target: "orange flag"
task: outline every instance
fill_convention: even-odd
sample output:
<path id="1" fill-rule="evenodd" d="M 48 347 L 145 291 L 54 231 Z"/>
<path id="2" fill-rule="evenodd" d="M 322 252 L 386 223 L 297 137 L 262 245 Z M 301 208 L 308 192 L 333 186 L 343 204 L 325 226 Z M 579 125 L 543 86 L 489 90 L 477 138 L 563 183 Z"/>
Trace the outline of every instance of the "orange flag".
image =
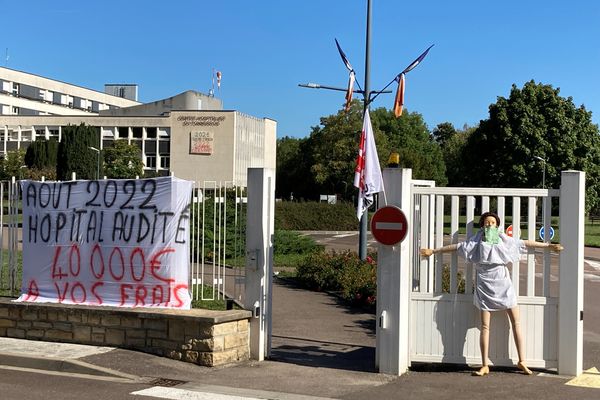
<path id="1" fill-rule="evenodd" d="M 402 74 L 400 74 L 398 86 L 395 98 L 394 107 L 394 113 L 396 117 L 402 116 L 404 101 L 405 80 L 405 76 L 403 72 Z"/>
<path id="2" fill-rule="evenodd" d="M 346 101 L 345 106 L 345 111 L 349 110 L 353 95 L 353 90 L 355 79 L 355 75 L 354 71 L 350 71 L 349 78 L 348 86 L 345 98 Z"/>

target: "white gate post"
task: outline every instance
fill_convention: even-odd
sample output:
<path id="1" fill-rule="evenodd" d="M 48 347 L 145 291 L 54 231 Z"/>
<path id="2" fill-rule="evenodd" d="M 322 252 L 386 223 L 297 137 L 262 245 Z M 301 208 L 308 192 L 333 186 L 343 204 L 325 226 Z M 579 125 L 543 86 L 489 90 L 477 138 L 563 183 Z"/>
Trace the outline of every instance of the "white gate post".
<path id="1" fill-rule="evenodd" d="M 384 169 L 383 176 L 388 205 L 394 205 L 400 207 L 406 216 L 408 224 L 407 235 L 403 242 L 394 246 L 379 245 L 378 252 L 377 275 L 377 315 L 376 338 L 376 364 L 381 373 L 400 375 L 408 370 L 409 364 L 409 306 L 411 285 L 409 281 L 411 264 L 409 259 L 412 234 L 411 187 L 412 169 Z"/>
<path id="2" fill-rule="evenodd" d="M 272 305 L 273 249 L 274 218 L 275 182 L 275 170 L 264 168 L 248 168 L 248 177 L 247 194 L 248 200 L 246 237 L 245 299 L 244 307 L 254 313 L 250 323 L 250 358 L 261 361 L 269 356 L 271 344 Z"/>
<path id="3" fill-rule="evenodd" d="M 560 253 L 559 270 L 559 295 L 558 374 L 579 376 L 582 372 L 583 332 L 583 299 L 584 224 L 585 202 L 585 173 L 578 171 L 563 171 L 561 175 L 560 200 L 560 240 L 565 249 Z"/>

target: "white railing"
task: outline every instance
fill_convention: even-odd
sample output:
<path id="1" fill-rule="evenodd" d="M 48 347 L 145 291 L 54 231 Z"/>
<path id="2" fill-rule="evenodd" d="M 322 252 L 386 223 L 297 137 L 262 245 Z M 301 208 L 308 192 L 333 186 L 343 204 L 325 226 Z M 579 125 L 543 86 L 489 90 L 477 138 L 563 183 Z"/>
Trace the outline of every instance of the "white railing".
<path id="1" fill-rule="evenodd" d="M 245 188 L 237 186 L 232 182 L 211 181 L 195 182 L 192 191 L 190 213 L 191 236 L 190 243 L 191 254 L 190 275 L 193 300 L 222 300 L 229 298 L 236 300 L 241 304 L 243 300 L 243 268 L 238 267 L 244 264 L 245 248 L 244 244 L 245 234 L 246 203 Z"/>
<path id="2" fill-rule="evenodd" d="M 0 240 L 1 247 L 0 256 L 0 292 L 4 295 L 14 296 L 18 295 L 21 283 L 18 276 L 18 271 L 22 268 L 21 264 L 22 262 L 19 256 L 20 246 L 20 239 L 21 197 L 21 192 L 19 183 L 14 177 L 9 181 L 4 181 L 0 182 Z"/>
<path id="3" fill-rule="evenodd" d="M 513 237 L 521 237 L 521 227 L 525 226 L 527 230 L 527 240 L 536 240 L 536 233 L 540 225 L 544 227 L 544 232 L 549 232 L 552 220 L 552 210 L 559 198 L 560 191 L 553 189 L 515 189 L 426 187 L 413 185 L 414 223 L 416 249 L 424 247 L 436 248 L 451 243 L 456 243 L 476 233 L 479 215 L 488 211 L 494 211 L 499 215 L 501 223 L 500 230 L 507 230 L 506 220 L 510 221 Z M 423 259 L 413 256 L 413 290 L 425 293 L 442 293 L 442 273 L 444 264 L 449 264 L 449 293 L 454 294 L 458 293 L 458 272 L 465 278 L 465 293 L 473 293 L 473 267 L 470 263 L 459 264 L 456 252 L 449 257 L 435 257 L 435 265 L 432 257 Z M 522 272 L 520 261 L 512 266 L 512 280 L 517 295 L 534 296 L 550 296 L 551 266 L 550 251 L 543 250 L 543 260 L 540 264 L 542 281 L 541 290 L 536 291 L 536 267 L 535 252 L 531 249 L 526 256 L 526 270 Z M 545 235 L 545 241 L 550 242 L 550 235 Z M 525 284 L 522 289 L 520 283 L 524 277 Z M 445 234 L 444 229 L 449 223 L 449 229 Z"/>

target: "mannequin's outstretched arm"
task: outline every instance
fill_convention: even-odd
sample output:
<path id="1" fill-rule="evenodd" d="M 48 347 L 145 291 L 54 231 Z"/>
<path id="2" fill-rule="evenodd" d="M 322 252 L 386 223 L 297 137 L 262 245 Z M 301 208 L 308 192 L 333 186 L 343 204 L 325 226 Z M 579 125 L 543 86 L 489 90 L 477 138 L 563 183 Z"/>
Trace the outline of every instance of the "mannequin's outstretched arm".
<path id="1" fill-rule="evenodd" d="M 444 246 L 436 249 L 424 248 L 420 249 L 420 253 L 422 257 L 428 257 L 434 254 L 439 253 L 449 252 L 456 251 L 458 246 L 458 244 L 449 244 L 451 245 Z"/>
<path id="2" fill-rule="evenodd" d="M 526 247 L 533 248 L 549 248 L 554 251 L 559 252 L 565 248 L 560 244 L 549 243 L 533 241 L 534 240 L 525 240 L 523 241 L 526 246 Z"/>

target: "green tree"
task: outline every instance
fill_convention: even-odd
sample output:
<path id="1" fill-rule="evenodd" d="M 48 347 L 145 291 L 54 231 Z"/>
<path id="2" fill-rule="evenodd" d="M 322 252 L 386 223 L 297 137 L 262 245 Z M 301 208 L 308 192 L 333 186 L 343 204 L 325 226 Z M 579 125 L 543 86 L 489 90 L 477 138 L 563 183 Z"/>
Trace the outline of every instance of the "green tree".
<path id="1" fill-rule="evenodd" d="M 587 210 L 597 210 L 600 206 L 600 139 L 598 126 L 592 123 L 591 112 L 586 110 L 584 106 L 576 107 L 571 97 L 566 98 L 559 96 L 559 89 L 532 81 L 527 82 L 521 90 L 513 85 L 508 98 L 498 97 L 497 102 L 489 106 L 489 118 L 481 121 L 480 125 L 470 136 L 464 148 L 463 158 L 470 171 L 466 178 L 468 184 L 480 186 L 531 187 L 542 187 L 542 165 L 534 157 L 540 157 L 546 160 L 546 187 L 560 187 L 560 172 L 569 169 L 582 170 L 586 172 L 587 199 Z"/>
<path id="2" fill-rule="evenodd" d="M 62 131 L 62 139 L 58 146 L 57 165 L 57 175 L 59 180 L 71 180 L 71 172 L 75 172 L 78 179 L 95 179 L 98 163 L 98 154 L 89 147 L 99 149 L 100 137 L 99 128 L 88 126 L 82 123 L 80 126 L 72 125 L 68 125 Z"/>
<path id="3" fill-rule="evenodd" d="M 126 140 L 117 140 L 113 142 L 112 146 L 108 147 L 103 150 L 104 156 L 104 170 L 107 177 L 121 179 L 130 178 L 134 178 L 143 174 L 143 163 L 141 159 L 141 152 L 137 146 L 128 144 Z"/>
<path id="4" fill-rule="evenodd" d="M 15 177 L 18 179 L 28 178 L 28 172 L 24 165 L 25 149 L 18 149 L 16 150 L 8 151 L 5 156 L 5 158 L 0 160 L 0 169 L 1 179 L 6 180 Z"/>
<path id="5" fill-rule="evenodd" d="M 427 127 L 420 113 L 405 111 L 400 118 L 396 118 L 393 112 L 384 108 L 378 108 L 371 113 L 374 131 L 382 132 L 383 140 L 378 140 L 377 145 L 381 164 L 386 166 L 390 152 L 396 152 L 400 154 L 399 168 L 411 168 L 414 179 L 435 180 L 438 186 L 447 185 L 446 171 L 440 146 L 436 142 Z"/>
<path id="6" fill-rule="evenodd" d="M 336 114 L 322 117 L 319 126 L 313 127 L 309 137 L 294 144 L 294 162 L 300 169 L 287 177 L 287 181 L 303 188 L 302 196 L 313 199 L 320 194 L 339 194 L 346 199 L 352 199 L 357 193 L 353 185 L 356 160 L 363 121 L 363 107 L 360 101 L 354 100 L 348 112 L 341 110 Z M 400 156 L 400 167 L 413 168 L 413 176 L 417 179 L 434 179 L 440 185 L 446 184 L 445 168 L 440 147 L 432 137 L 421 115 L 417 113 L 405 112 L 400 118 L 396 118 L 392 111 L 380 108 L 370 112 L 381 167 L 386 167 L 390 152 L 398 152 Z M 295 195 L 300 191 L 294 190 Z"/>
<path id="7" fill-rule="evenodd" d="M 24 159 L 26 165 L 30 168 L 41 170 L 49 167 L 56 168 L 57 161 L 58 143 L 55 139 L 50 139 L 49 141 L 43 140 L 37 140 L 31 143 L 27 149 Z"/>
<path id="8" fill-rule="evenodd" d="M 310 172 L 310 168 L 307 163 L 307 157 L 305 157 L 306 139 L 304 138 L 283 137 L 277 140 L 277 146 L 276 185 L 276 196 L 285 199 L 299 199 L 306 198 L 307 194 L 311 192 L 312 178 Z"/>
<path id="9" fill-rule="evenodd" d="M 457 134 L 456 130 L 452 124 L 448 122 L 443 123 L 439 124 L 433 130 L 432 134 L 437 143 L 439 143 L 442 147 L 449 140 Z"/>
<path id="10" fill-rule="evenodd" d="M 362 103 L 354 99 L 348 112 L 341 110 L 336 114 L 320 118 L 320 125 L 313 127 L 310 135 L 301 147 L 301 153 L 306 164 L 306 168 L 310 171 L 311 193 L 307 193 L 307 198 L 318 198 L 319 194 L 340 194 L 345 198 L 350 198 L 355 191 L 353 187 L 354 173 L 362 125 Z M 380 159 L 383 153 L 379 144 L 383 140 L 380 132 L 375 131 L 375 135 Z"/>
<path id="11" fill-rule="evenodd" d="M 441 143 L 441 148 L 446 169 L 446 174 L 449 186 L 465 186 L 466 184 L 465 176 L 469 175 L 469 168 L 465 163 L 463 157 L 464 148 L 471 134 L 472 134 L 476 128 L 465 126 L 463 130 L 455 130 L 453 126 L 450 124 L 454 133 L 446 136 L 446 137 Z M 437 140 L 436 134 L 434 129 L 434 136 Z M 452 130 L 446 130 L 446 132 L 450 132 Z"/>

